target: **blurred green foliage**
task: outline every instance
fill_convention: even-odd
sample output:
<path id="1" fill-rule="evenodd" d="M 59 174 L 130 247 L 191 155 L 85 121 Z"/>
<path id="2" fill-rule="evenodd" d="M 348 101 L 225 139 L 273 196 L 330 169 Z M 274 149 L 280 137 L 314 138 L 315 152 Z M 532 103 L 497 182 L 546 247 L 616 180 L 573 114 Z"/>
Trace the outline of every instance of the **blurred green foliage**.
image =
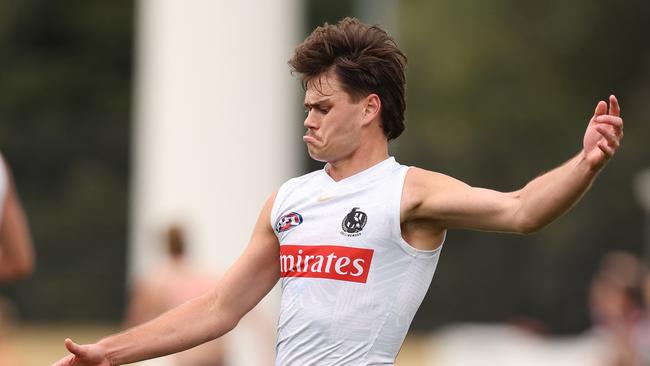
<path id="1" fill-rule="evenodd" d="M 539 233 L 527 236 L 451 231 L 429 293 L 412 327 L 426 329 L 455 321 L 506 321 L 518 317 L 538 318 L 556 332 L 576 331 L 588 327 L 587 292 L 590 279 L 603 253 L 614 248 L 625 249 L 640 254 L 642 249 L 642 212 L 634 198 L 632 181 L 636 173 L 650 164 L 649 136 L 650 88 L 650 3 L 643 0 L 629 0 L 616 3 L 601 1 L 573 1 L 523 2 L 510 0 L 412 1 L 401 2 L 399 43 L 409 56 L 407 130 L 394 147 L 401 162 L 443 172 L 473 185 L 507 191 L 517 189 L 539 174 L 556 166 L 577 153 L 581 147 L 584 130 L 598 100 L 614 93 L 619 97 L 626 122 L 626 137 L 622 148 L 580 204 L 569 213 Z"/>
<path id="2" fill-rule="evenodd" d="M 458 321 L 505 321 L 521 316 L 539 319 L 559 333 L 584 329 L 589 322 L 586 302 L 588 283 L 603 253 L 616 247 L 640 253 L 642 245 L 642 214 L 633 196 L 631 179 L 650 162 L 649 136 L 650 88 L 650 4 L 646 0 L 547 2 L 452 0 L 398 2 L 397 40 L 409 57 L 407 131 L 391 148 L 402 163 L 443 172 L 473 185 L 511 191 L 518 188 L 533 177 L 565 161 L 580 150 L 583 131 L 597 101 L 612 92 L 618 94 L 626 121 L 625 145 L 580 204 L 544 231 L 528 236 L 450 231 L 435 278 L 412 327 L 422 330 Z M 124 300 L 133 39 L 133 2 L 23 0 L 19 2 L 0 1 L 0 148 L 10 162 L 34 232 L 39 265 L 35 277 L 2 290 L 17 302 L 26 320 L 119 320 Z M 351 1 L 307 1 L 306 30 L 351 14 L 370 22 Z"/>
<path id="3" fill-rule="evenodd" d="M 117 320 L 121 315 L 124 299 L 126 234 L 132 63 L 133 2 L 70 1 L 62 2 L 27 0 L 23 1 L 0 1 L 0 149 L 13 168 L 15 179 L 32 228 L 37 256 L 37 272 L 32 278 L 2 289 L 17 303 L 23 318 L 30 320 Z"/>
<path id="4" fill-rule="evenodd" d="M 614 92 L 620 99 L 626 124 L 626 137 L 622 148 L 585 197 L 572 211 L 539 233 L 525 236 L 450 230 L 433 283 L 411 327 L 416 330 L 427 330 L 455 322 L 485 322 L 533 319 L 544 323 L 552 333 L 578 332 L 589 326 L 587 288 L 603 254 L 615 248 L 642 254 L 642 212 L 634 197 L 632 181 L 638 171 L 649 166 L 650 108 L 650 3 L 644 0 L 627 0 L 617 3 L 581 0 L 573 1 L 524 2 L 513 0 L 480 1 L 476 0 L 398 1 L 397 41 L 409 58 L 407 74 L 407 130 L 391 147 L 400 162 L 448 174 L 473 185 L 505 191 L 516 190 L 536 176 L 568 160 L 581 149 L 583 133 L 597 101 Z M 324 22 L 335 23 L 344 16 L 355 16 L 368 23 L 377 22 L 350 1 L 308 1 L 308 31 Z M 308 163 L 310 169 L 320 168 L 320 163 Z"/>

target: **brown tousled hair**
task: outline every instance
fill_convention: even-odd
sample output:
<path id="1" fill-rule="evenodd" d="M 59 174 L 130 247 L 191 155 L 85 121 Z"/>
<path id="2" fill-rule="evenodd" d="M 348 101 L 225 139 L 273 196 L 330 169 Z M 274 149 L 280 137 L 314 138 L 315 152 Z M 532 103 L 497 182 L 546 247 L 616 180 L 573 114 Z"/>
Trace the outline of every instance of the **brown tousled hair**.
<path id="1" fill-rule="evenodd" d="M 180 226 L 172 225 L 167 229 L 166 234 L 167 246 L 168 254 L 172 257 L 177 258 L 182 257 L 185 253 L 185 242 L 184 238 L 183 231 Z"/>
<path id="2" fill-rule="evenodd" d="M 354 18 L 346 17 L 335 25 L 325 24 L 315 29 L 295 50 L 294 56 L 289 60 L 289 64 L 295 72 L 300 74 L 304 89 L 323 73 L 333 70 L 344 90 L 355 102 L 371 93 L 377 94 L 381 102 L 381 112 L 382 128 L 388 140 L 397 138 L 405 129 L 404 114 L 406 108 L 405 97 L 405 67 L 407 59 L 392 37 L 379 27 L 365 24 Z"/>

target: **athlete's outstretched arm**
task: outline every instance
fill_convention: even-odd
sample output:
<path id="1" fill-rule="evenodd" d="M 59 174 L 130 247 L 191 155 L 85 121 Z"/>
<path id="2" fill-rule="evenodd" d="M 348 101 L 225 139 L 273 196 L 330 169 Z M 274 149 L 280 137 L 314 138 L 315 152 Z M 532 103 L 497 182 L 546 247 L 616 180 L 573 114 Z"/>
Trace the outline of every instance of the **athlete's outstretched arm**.
<path id="1" fill-rule="evenodd" d="M 471 187 L 464 183 L 444 175 L 412 168 L 407 175 L 403 197 L 402 212 L 403 221 L 423 219 L 428 220 L 441 230 L 449 228 L 463 228 L 483 230 L 526 233 L 537 231 L 558 217 L 576 203 L 589 188 L 595 178 L 619 147 L 623 134 L 623 121 L 620 116 L 620 108 L 616 97 L 612 95 L 609 99 L 609 109 L 606 102 L 601 101 L 597 104 L 594 115 L 590 120 L 583 139 L 583 148 L 580 153 L 564 164 L 534 179 L 521 189 L 513 192 L 505 193 L 487 189 Z"/>
<path id="2" fill-rule="evenodd" d="M 77 345 L 68 338 L 64 343 L 71 354 L 56 362 L 52 366 L 111 366 L 125 364 L 182 351 L 218 337 L 233 329 L 242 317 L 256 305 L 271 289 L 279 278 L 279 268 L 277 264 L 279 256 L 279 245 L 270 224 L 270 213 L 275 196 L 274 194 L 266 203 L 257 221 L 249 245 L 242 255 L 220 280 L 214 290 L 182 305 L 145 324 L 105 338 L 95 344 Z"/>
<path id="3" fill-rule="evenodd" d="M 0 282 L 11 281 L 25 277 L 29 275 L 33 272 L 34 264 L 34 252 L 27 219 L 25 215 L 17 193 L 9 167 L 0 159 L 0 169 L 4 169 L 4 173 L 6 177 L 7 187 L 4 201 L 0 206 L 2 212 L 0 215 L 2 222 L 0 225 Z"/>

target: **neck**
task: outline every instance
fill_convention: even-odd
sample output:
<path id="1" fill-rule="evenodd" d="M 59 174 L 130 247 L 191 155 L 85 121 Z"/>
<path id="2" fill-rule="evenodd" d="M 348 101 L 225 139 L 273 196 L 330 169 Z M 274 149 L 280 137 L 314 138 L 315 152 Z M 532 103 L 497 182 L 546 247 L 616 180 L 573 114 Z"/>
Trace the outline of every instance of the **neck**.
<path id="1" fill-rule="evenodd" d="M 328 162 L 325 168 L 326 172 L 334 181 L 339 181 L 369 168 L 383 161 L 389 157 L 388 150 L 388 144 L 387 142 L 372 148 L 359 148 L 348 157 L 335 161 Z"/>

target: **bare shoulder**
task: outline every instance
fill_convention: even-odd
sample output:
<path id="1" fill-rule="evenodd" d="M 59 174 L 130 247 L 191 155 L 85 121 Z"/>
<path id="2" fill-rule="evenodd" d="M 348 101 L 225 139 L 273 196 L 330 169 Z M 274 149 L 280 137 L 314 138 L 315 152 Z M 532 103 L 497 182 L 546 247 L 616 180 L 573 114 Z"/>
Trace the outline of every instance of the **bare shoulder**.
<path id="1" fill-rule="evenodd" d="M 458 182 L 447 175 L 419 168 L 410 168 L 406 175 L 402 194 L 401 209 L 401 226 L 403 239 L 417 249 L 426 250 L 436 249 L 443 241 L 446 230 L 442 219 L 440 199 L 448 190 Z"/>
<path id="2" fill-rule="evenodd" d="M 264 205 L 263 210 L 270 212 L 272 209 L 275 202 L 276 197 L 278 192 L 276 191 L 275 191 L 268 197 Z"/>
<path id="3" fill-rule="evenodd" d="M 273 229 L 271 221 L 271 217 L 273 208 L 277 194 L 277 190 L 269 196 L 261 209 L 258 221 L 258 227 L 264 228 L 273 233 Z"/>
<path id="4" fill-rule="evenodd" d="M 402 214 L 408 214 L 404 217 L 409 217 L 409 213 L 413 214 L 420 210 L 426 201 L 434 200 L 438 197 L 442 197 L 451 191 L 468 186 L 464 183 L 450 176 L 440 173 L 415 167 L 409 169 L 405 179 L 402 197 Z"/>
<path id="5" fill-rule="evenodd" d="M 416 167 L 412 167 L 407 172 L 405 184 L 413 186 L 414 189 L 419 186 L 423 187 L 438 186 L 442 187 L 459 183 L 459 181 L 447 175 L 441 173 L 420 168 Z"/>

